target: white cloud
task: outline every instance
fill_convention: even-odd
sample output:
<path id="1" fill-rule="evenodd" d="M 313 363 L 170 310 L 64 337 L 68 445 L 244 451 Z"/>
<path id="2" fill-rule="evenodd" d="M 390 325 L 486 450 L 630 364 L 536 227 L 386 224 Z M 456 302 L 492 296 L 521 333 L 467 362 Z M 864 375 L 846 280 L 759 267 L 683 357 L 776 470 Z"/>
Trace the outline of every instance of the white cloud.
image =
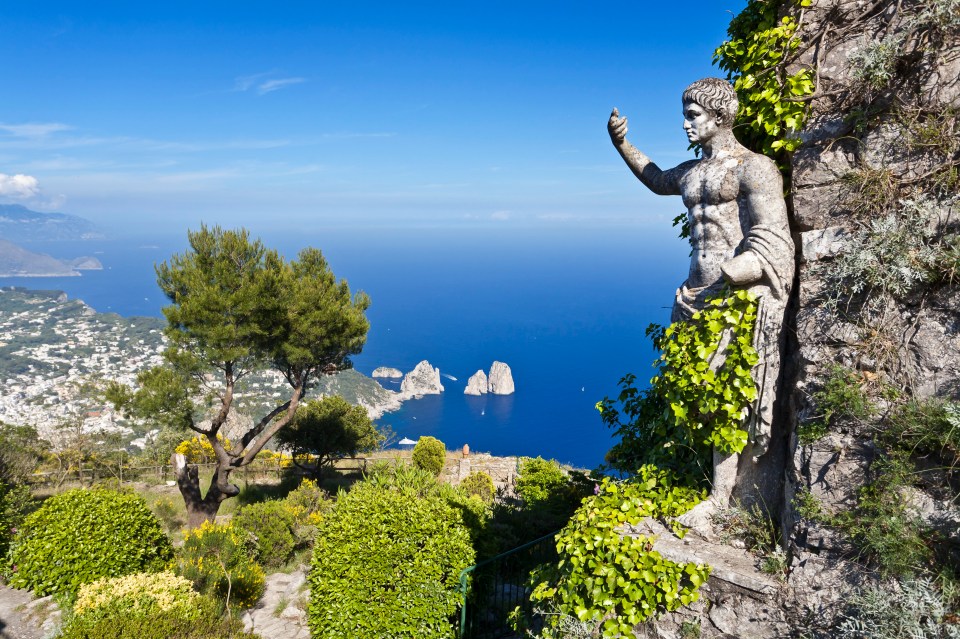
<path id="1" fill-rule="evenodd" d="M 34 138 L 42 138 L 54 133 L 72 129 L 71 126 L 59 123 L 38 123 L 8 124 L 0 123 L 0 130 L 15 137 Z"/>
<path id="2" fill-rule="evenodd" d="M 0 173 L 0 197 L 16 200 L 26 200 L 39 196 L 40 192 L 39 183 L 35 177 L 23 174 L 9 175 Z"/>
<path id="3" fill-rule="evenodd" d="M 39 185 L 39 181 L 35 177 L 23 174 L 11 175 L 0 173 L 0 200 L 26 204 L 36 208 L 53 209 L 59 208 L 66 201 L 64 196 L 45 197 Z"/>
<path id="4" fill-rule="evenodd" d="M 300 77 L 277 77 L 277 72 L 265 72 L 236 78 L 234 84 L 234 91 L 244 92 L 252 90 L 255 90 L 258 95 L 263 95 L 290 86 L 306 82 L 306 78 Z"/>
<path id="5" fill-rule="evenodd" d="M 257 88 L 258 95 L 263 95 L 289 86 L 306 82 L 306 79 L 301 77 L 292 77 L 288 78 L 273 79 L 262 83 Z"/>
<path id="6" fill-rule="evenodd" d="M 508 210 L 500 210 L 492 213 L 490 217 L 493 220 L 501 221 L 505 221 L 509 220 L 511 216 L 511 212 Z"/>

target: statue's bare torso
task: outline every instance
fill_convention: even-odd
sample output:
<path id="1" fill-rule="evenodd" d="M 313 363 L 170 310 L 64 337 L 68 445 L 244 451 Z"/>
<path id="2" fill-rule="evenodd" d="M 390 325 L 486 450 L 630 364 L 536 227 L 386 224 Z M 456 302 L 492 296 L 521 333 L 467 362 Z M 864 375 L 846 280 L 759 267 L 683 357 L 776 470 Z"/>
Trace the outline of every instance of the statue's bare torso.
<path id="1" fill-rule="evenodd" d="M 711 287 L 722 279 L 720 265 L 733 257 L 745 234 L 738 197 L 740 190 L 740 160 L 729 157 L 691 162 L 681 166 L 689 167 L 679 180 L 680 192 L 687 208 L 692 251 L 690 269 L 686 285 L 692 288 Z"/>

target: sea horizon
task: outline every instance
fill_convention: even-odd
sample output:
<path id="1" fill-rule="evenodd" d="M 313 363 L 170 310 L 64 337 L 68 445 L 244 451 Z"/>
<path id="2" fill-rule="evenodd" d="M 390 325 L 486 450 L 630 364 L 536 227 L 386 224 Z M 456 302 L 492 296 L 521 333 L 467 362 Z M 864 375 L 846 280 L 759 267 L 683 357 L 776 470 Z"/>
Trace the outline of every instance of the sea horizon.
<path id="1" fill-rule="evenodd" d="M 623 230 L 597 229 L 527 230 L 507 233 L 497 230 L 429 229 L 329 229 L 295 235 L 262 233 L 263 242 L 291 259 L 304 246 L 320 247 L 338 278 L 347 278 L 352 291 L 363 290 L 373 299 L 368 315 L 371 325 L 365 349 L 353 359 L 355 369 L 367 375 L 381 365 L 409 372 L 422 359 L 441 369 L 444 394 L 405 402 L 402 408 L 377 420 L 378 425 L 389 425 L 399 438 L 437 437 L 453 450 L 468 444 L 473 451 L 505 456 L 541 456 L 582 468 L 596 468 L 614 441 L 594 407 L 599 400 L 617 395 L 619 378 L 632 372 L 643 385 L 652 374 L 655 354 L 643 332 L 649 323 L 667 323 L 674 289 L 683 278 L 688 249 L 682 241 L 661 230 L 652 237 L 644 227 Z M 0 285 L 62 291 L 101 312 L 158 317 L 167 301 L 156 284 L 153 265 L 186 248 L 186 233 L 97 240 L 31 243 L 29 248 L 65 259 L 91 254 L 104 264 L 103 271 L 84 271 L 81 277 L 41 278 L 0 278 Z M 470 374 L 488 369 L 495 359 L 510 365 L 517 386 L 514 396 L 467 396 L 462 393 Z M 400 383 L 379 379 L 382 386 L 396 391 Z"/>

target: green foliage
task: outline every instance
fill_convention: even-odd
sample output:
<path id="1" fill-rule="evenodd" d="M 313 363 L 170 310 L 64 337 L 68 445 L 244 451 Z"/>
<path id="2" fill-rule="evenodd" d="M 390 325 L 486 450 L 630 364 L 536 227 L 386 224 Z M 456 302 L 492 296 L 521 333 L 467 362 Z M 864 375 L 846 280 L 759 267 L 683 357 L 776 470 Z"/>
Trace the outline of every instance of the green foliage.
<path id="1" fill-rule="evenodd" d="M 431 488 L 420 495 L 388 483 L 389 473 L 383 472 L 380 483 L 365 481 L 338 497 L 334 511 L 319 524 L 309 582 L 311 591 L 308 620 L 314 638 L 365 637 L 428 639 L 454 636 L 453 618 L 460 604 L 458 574 L 474 562 L 474 554 L 461 512 Z"/>
<path id="2" fill-rule="evenodd" d="M 823 267 L 822 273 L 826 281 L 827 302 L 836 308 L 843 302 L 848 309 L 853 298 L 860 298 L 865 310 L 879 310 L 892 298 L 901 298 L 918 289 L 921 285 L 952 281 L 956 274 L 957 245 L 956 234 L 946 233 L 935 221 L 947 218 L 947 212 L 957 199 L 953 198 L 941 201 L 928 196 L 910 199 L 899 199 L 897 205 L 884 211 L 885 202 L 864 203 L 862 207 L 872 215 L 858 232 L 850 237 L 843 253 Z"/>
<path id="3" fill-rule="evenodd" d="M 419 468 L 430 471 L 437 477 L 442 471 L 444 466 L 446 453 L 445 445 L 439 440 L 430 436 L 420 437 L 412 452 L 412 463 Z"/>
<path id="4" fill-rule="evenodd" d="M 11 542 L 28 513 L 33 508 L 33 500 L 30 490 L 26 485 L 18 484 L 6 484 L 0 481 L 0 557 L 5 557 L 8 551 Z"/>
<path id="5" fill-rule="evenodd" d="M 858 491 L 857 503 L 854 509 L 833 514 L 825 512 L 816 499 L 807 492 L 798 493 L 793 503 L 802 517 L 839 529 L 860 548 L 860 558 L 871 563 L 885 576 L 897 576 L 918 574 L 930 568 L 934 555 L 932 547 L 937 541 L 937 534 L 913 512 L 904 496 L 914 478 L 912 465 L 904 455 L 898 455 L 875 462 L 873 470 L 876 477 Z"/>
<path id="6" fill-rule="evenodd" d="M 58 636 L 64 639 L 224 639 L 236 637 L 247 637 L 253 639 L 254 635 L 242 632 L 242 623 L 221 619 L 216 602 L 193 591 L 190 581 L 165 572 L 151 574 L 143 573 L 120 578 L 104 579 L 81 587 L 73 612 Z"/>
<path id="7" fill-rule="evenodd" d="M 807 116 L 808 108 L 804 99 L 814 93 L 814 74 L 810 68 L 802 68 L 791 74 L 786 71 L 792 54 L 797 51 L 801 43 L 795 35 L 800 22 L 792 16 L 778 17 L 783 2 L 776 0 L 749 0 L 747 7 L 731 21 L 728 30 L 729 39 L 714 51 L 714 61 L 729 77 L 738 95 L 739 103 L 735 132 L 742 143 L 753 151 L 777 158 L 782 164 L 785 153 L 793 152 L 800 144 L 799 133 Z M 798 0 L 798 6 L 809 6 L 811 0 Z"/>
<path id="8" fill-rule="evenodd" d="M 624 471 L 632 471 L 640 464 L 649 463 L 674 470 L 683 475 L 702 476 L 704 468 L 708 467 L 711 447 L 723 452 L 741 452 L 749 436 L 741 426 L 749 406 L 757 398 L 757 388 L 750 371 L 759 359 L 752 345 L 757 305 L 752 295 L 742 290 L 731 293 L 727 298 L 714 298 L 688 322 L 675 322 L 665 329 L 651 325 L 647 332 L 661 353 L 650 389 L 639 392 L 633 385 L 635 379 L 631 374 L 621 380 L 620 411 L 608 397 L 598 404 L 603 421 L 623 438 L 608 457 L 613 466 Z M 710 366 L 725 339 L 727 343 L 723 363 L 718 367 Z"/>
<path id="9" fill-rule="evenodd" d="M 858 48 L 850 54 L 849 61 L 853 77 L 871 89 L 880 90 L 888 86 L 895 74 L 895 68 L 898 60 L 905 52 L 903 48 L 903 33 L 890 35 L 880 40 L 867 40 Z"/>
<path id="10" fill-rule="evenodd" d="M 309 455 L 314 456 L 314 475 L 318 477 L 323 465 L 345 456 L 355 456 L 360 452 L 377 450 L 383 439 L 363 407 L 351 405 L 341 396 L 328 396 L 321 399 L 308 402 L 299 407 L 290 425 L 278 433 L 276 441 L 289 448 L 296 464 L 298 457 Z"/>
<path id="11" fill-rule="evenodd" d="M 75 489 L 49 498 L 38 510 L 27 517 L 10 551 L 8 561 L 11 573 L 9 584 L 17 588 L 31 589 L 38 595 L 76 593 L 80 586 L 104 577 L 114 577 L 139 572 L 160 571 L 173 556 L 173 549 L 160 524 L 141 498 L 133 494 L 100 489 L 92 490 Z"/>
<path id="12" fill-rule="evenodd" d="M 248 608 L 255 604 L 264 592 L 265 578 L 262 568 L 251 558 L 255 551 L 254 543 L 247 534 L 231 524 L 221 525 L 204 522 L 200 527 L 185 534 L 184 543 L 178 554 L 175 572 L 191 581 L 199 592 L 212 596 L 229 607 Z"/>
<path id="13" fill-rule="evenodd" d="M 827 376 L 820 388 L 810 396 L 817 410 L 817 415 L 798 427 L 798 433 L 801 443 L 812 443 L 827 433 L 831 427 L 835 427 L 838 423 L 851 420 L 859 422 L 867 419 L 875 413 L 876 409 L 863 387 L 861 378 L 853 371 L 838 365 L 832 365 L 827 372 Z"/>
<path id="14" fill-rule="evenodd" d="M 161 497 L 153 502 L 150 506 L 152 511 L 163 523 L 168 533 L 178 532 L 185 522 L 182 505 L 179 509 L 170 497 Z"/>
<path id="15" fill-rule="evenodd" d="M 701 635 L 701 625 L 699 621 L 694 621 L 686 620 L 681 623 L 680 628 L 680 639 L 700 639 Z"/>
<path id="16" fill-rule="evenodd" d="M 766 512 L 758 504 L 754 504 L 747 508 L 738 505 L 720 512 L 714 517 L 714 526 L 719 532 L 723 540 L 736 539 L 742 541 L 747 549 L 761 556 L 767 556 L 775 553 L 780 547 L 780 535 L 778 526 Z"/>
<path id="17" fill-rule="evenodd" d="M 557 461 L 538 458 L 522 458 L 519 465 L 518 475 L 515 482 L 515 492 L 530 505 L 534 505 L 546 502 L 568 485 L 569 481 L 567 476 Z"/>
<path id="18" fill-rule="evenodd" d="M 632 627 L 652 616 L 674 610 L 699 599 L 698 587 L 706 581 L 710 571 L 708 566 L 673 563 L 652 550 L 652 540 L 642 535 L 636 537 L 622 536 L 617 529 L 626 524 L 635 524 L 645 517 L 674 518 L 690 509 L 705 497 L 705 492 L 676 484 L 670 473 L 645 465 L 634 478 L 619 483 L 606 478 L 600 486 L 598 494 L 585 500 L 583 505 L 557 537 L 557 547 L 561 561 L 556 565 L 544 565 L 531 574 L 532 601 L 545 607 L 593 624 L 605 639 L 632 634 Z M 560 637 L 558 624 L 561 617 L 546 617 L 543 637 L 549 639 Z"/>
<path id="19" fill-rule="evenodd" d="M 256 541 L 256 559 L 263 565 L 269 567 L 278 567 L 284 565 L 292 556 L 296 546 L 296 531 L 297 521 L 294 511 L 282 502 L 272 500 L 243 506 L 234 517 L 233 522 L 236 527 L 252 535 Z"/>
<path id="20" fill-rule="evenodd" d="M 833 636 L 839 639 L 911 639 L 921 637 L 925 639 L 960 639 L 960 626 L 957 622 L 955 613 L 951 614 L 949 597 L 937 587 L 936 583 L 928 579 L 903 580 L 893 588 L 888 585 L 869 586 L 855 593 L 847 602 L 847 608 Z"/>
<path id="21" fill-rule="evenodd" d="M 911 485 L 913 468 L 903 459 L 894 458 L 876 463 L 877 477 L 869 484 L 860 489 L 857 504 L 853 511 L 840 513 L 833 518 L 833 523 L 850 535 L 858 545 L 864 558 L 874 562 L 884 575 L 907 575 L 916 574 L 929 566 L 933 558 L 931 543 L 935 537 L 930 529 L 917 514 L 908 508 L 908 502 L 904 498 L 904 487 Z"/>
<path id="22" fill-rule="evenodd" d="M 460 482 L 459 487 L 469 495 L 476 496 L 487 504 L 492 504 L 495 496 L 495 485 L 490 475 L 482 471 L 473 471 Z"/>
<path id="23" fill-rule="evenodd" d="M 10 425 L 0 422 L 0 483 L 13 484 L 24 483 L 28 477 L 36 468 L 41 461 L 46 450 L 46 445 L 40 438 L 35 428 L 31 426 L 15 425 Z"/>
<path id="24" fill-rule="evenodd" d="M 887 421 L 887 428 L 881 433 L 884 440 L 898 448 L 913 453 L 931 454 L 943 460 L 952 468 L 960 464 L 960 404 L 936 399 L 920 400 L 913 399 L 898 407 L 892 412 Z"/>
<path id="25" fill-rule="evenodd" d="M 267 368 L 279 373 L 290 385 L 289 395 L 280 399 L 227 449 L 213 440 L 219 464 L 202 503 L 187 503 L 193 522 L 216 512 L 221 502 L 239 491 L 229 483 L 230 471 L 249 464 L 272 436 L 289 424 L 295 406 L 322 375 L 351 368 L 350 356 L 362 350 L 369 325 L 365 315 L 370 300 L 363 292 L 352 296 L 346 280 L 337 280 L 318 249 L 303 249 L 295 260 L 288 262 L 243 230 L 230 231 L 202 226 L 199 231 L 188 233 L 189 249 L 156 266 L 158 285 L 172 303 L 163 309 L 168 324 L 163 333 L 169 340 L 164 367 L 139 374 L 136 394 L 115 386 L 110 394 L 115 404 L 136 416 L 177 427 L 195 427 L 197 418 L 208 409 L 211 400 L 218 405 L 209 436 L 214 437 L 235 407 L 234 401 L 237 384 L 249 375 Z M 184 495 L 200 494 L 198 485 Z"/>

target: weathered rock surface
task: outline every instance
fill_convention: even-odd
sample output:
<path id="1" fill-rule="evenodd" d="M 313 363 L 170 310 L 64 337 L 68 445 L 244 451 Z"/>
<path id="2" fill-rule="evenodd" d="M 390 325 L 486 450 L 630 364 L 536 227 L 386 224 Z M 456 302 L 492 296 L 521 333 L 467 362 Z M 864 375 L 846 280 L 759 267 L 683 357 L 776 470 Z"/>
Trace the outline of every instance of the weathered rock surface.
<path id="1" fill-rule="evenodd" d="M 504 395 L 514 394 L 515 390 L 515 386 L 510 367 L 506 364 L 498 361 L 494 361 L 490 368 L 490 372 L 488 376 L 488 390 L 491 394 Z"/>
<path id="2" fill-rule="evenodd" d="M 483 370 L 478 370 L 475 374 L 470 377 L 463 394 L 479 396 L 488 392 L 488 380 L 486 375 Z"/>
<path id="3" fill-rule="evenodd" d="M 636 629 L 635 636 L 639 639 L 679 639 L 685 636 L 681 628 L 685 622 L 701 628 L 698 636 L 705 638 L 726 637 L 787 637 L 791 629 L 787 616 L 778 606 L 778 599 L 786 587 L 781 581 L 757 568 L 758 559 L 746 550 L 705 540 L 692 534 L 680 539 L 658 521 L 646 518 L 640 525 L 625 528 L 623 533 L 629 536 L 642 535 L 655 538 L 653 549 L 666 559 L 680 563 L 708 564 L 712 569 L 707 583 L 701 589 L 701 599 L 692 605 L 646 623 Z"/>
<path id="4" fill-rule="evenodd" d="M 441 380 L 439 368 L 433 368 L 427 360 L 423 360 L 410 372 L 406 374 L 401 385 L 401 394 L 410 397 L 420 396 L 430 394 L 440 394 L 444 389 Z"/>
<path id="5" fill-rule="evenodd" d="M 377 378 L 403 378 L 404 374 L 401 370 L 389 367 L 377 367 L 372 373 L 372 377 Z"/>
<path id="6" fill-rule="evenodd" d="M 58 635 L 62 616 L 59 606 L 53 600 L 52 596 L 37 598 L 29 591 L 14 589 L 0 585 L 0 639 L 50 639 Z"/>

